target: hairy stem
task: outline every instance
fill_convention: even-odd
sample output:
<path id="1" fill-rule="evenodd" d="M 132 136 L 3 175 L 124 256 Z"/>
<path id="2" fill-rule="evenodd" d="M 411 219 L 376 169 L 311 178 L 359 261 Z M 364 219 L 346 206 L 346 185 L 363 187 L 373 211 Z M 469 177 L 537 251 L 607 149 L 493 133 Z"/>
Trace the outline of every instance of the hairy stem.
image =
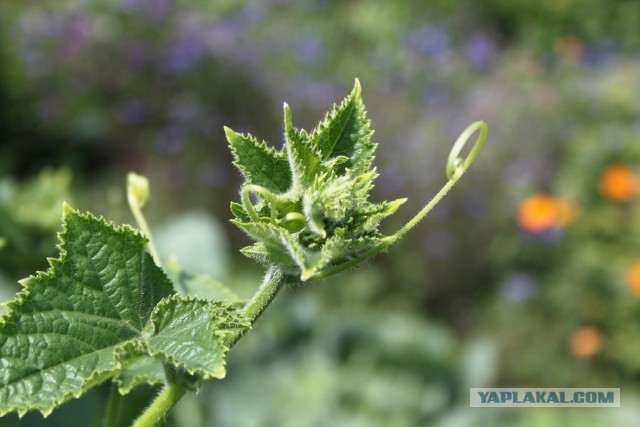
<path id="1" fill-rule="evenodd" d="M 431 200 L 408 222 L 400 229 L 392 235 L 394 242 L 402 237 L 425 217 L 442 199 L 457 182 L 460 176 L 449 180 Z"/>
<path id="2" fill-rule="evenodd" d="M 272 266 L 266 273 L 262 282 L 259 288 L 250 300 L 247 302 L 242 311 L 243 316 L 250 320 L 252 326 L 258 318 L 273 300 L 285 283 L 285 277 L 281 270 Z M 236 334 L 230 337 L 227 345 L 231 347 L 245 334 L 247 330 L 239 330 Z"/>
<path id="3" fill-rule="evenodd" d="M 175 384 L 167 384 L 164 388 L 151 404 L 132 425 L 132 427 L 153 427 L 159 425 L 165 418 L 184 394 L 186 390 L 181 385 L 173 383 Z"/>
<path id="4" fill-rule="evenodd" d="M 242 313 L 250 322 L 252 326 L 258 318 L 273 300 L 285 283 L 285 276 L 279 269 L 272 267 L 266 273 L 260 286 L 252 298 L 247 302 L 242 311 Z M 185 392 L 185 388 L 178 384 L 168 384 L 146 410 L 141 415 L 131 427 L 152 427 L 158 425 L 181 398 Z M 227 344 L 230 348 L 234 346 L 247 330 L 240 330 L 229 338 Z"/>
<path id="5" fill-rule="evenodd" d="M 320 279 L 340 272 L 357 265 L 367 259 L 386 249 L 402 237 L 430 212 L 457 182 L 466 171 L 474 160 L 484 143 L 487 135 L 487 125 L 483 122 L 475 122 L 464 130 L 454 145 L 448 158 L 446 172 L 448 181 L 432 199 L 406 224 L 394 234 L 385 238 L 377 245 L 355 258 L 342 264 L 324 270 L 311 276 L 308 280 Z M 252 326 L 259 317 L 273 300 L 286 281 L 286 277 L 282 271 L 275 267 L 271 267 L 266 273 L 260 286 L 254 295 L 243 308 L 242 313 L 249 321 Z M 182 396 L 185 392 L 185 388 L 177 384 L 168 384 L 147 409 L 136 421 L 132 427 L 152 427 L 159 424 Z M 245 208 L 254 221 L 260 220 L 249 198 L 249 192 L 259 193 L 272 205 L 272 212 L 271 223 L 275 222 L 274 213 L 278 202 L 273 193 L 261 187 L 254 185 L 248 185 L 243 188 L 241 196 Z M 149 234 L 146 222 L 138 204 L 130 202 L 131 208 L 143 232 Z M 473 148 L 465 159 L 458 157 L 461 151 L 475 132 L 479 132 Z M 246 333 L 247 329 L 241 329 L 228 338 L 227 344 L 230 348 L 234 346 L 242 336 Z M 150 241 L 150 250 L 156 259 L 157 252 Z"/>
<path id="6" fill-rule="evenodd" d="M 356 266 L 369 258 L 370 258 L 381 252 L 393 244 L 396 240 L 395 236 L 389 236 L 385 238 L 378 244 L 356 258 L 338 265 L 332 266 L 310 276 L 307 280 L 315 280 L 325 278 Z"/>
<path id="7" fill-rule="evenodd" d="M 402 237 L 429 213 L 458 181 L 471 165 L 482 148 L 486 139 L 488 129 L 486 123 L 479 121 L 471 124 L 462 132 L 454 144 L 451 150 L 447 161 L 446 172 L 448 181 L 432 199 L 406 224 L 392 236 L 395 242 Z M 460 158 L 459 155 L 462 150 L 471 137 L 475 132 L 479 133 L 473 147 L 465 159 Z"/>
<path id="8" fill-rule="evenodd" d="M 470 166 L 483 146 L 488 132 L 487 126 L 482 120 L 471 124 L 463 131 L 454 144 L 447 160 L 446 173 L 448 180 L 435 196 L 407 223 L 394 234 L 385 238 L 378 244 L 357 257 L 344 263 L 328 268 L 307 278 L 307 280 L 312 280 L 321 279 L 338 273 L 355 266 L 385 250 L 401 238 L 427 215 L 453 187 Z M 465 159 L 460 158 L 459 154 L 469 140 L 477 131 L 479 133 L 473 147 L 468 155 Z"/>
<path id="9" fill-rule="evenodd" d="M 122 398 L 122 395 L 119 393 L 117 384 L 114 381 L 111 386 L 107 408 L 103 425 L 103 427 L 117 427 L 119 418 Z"/>

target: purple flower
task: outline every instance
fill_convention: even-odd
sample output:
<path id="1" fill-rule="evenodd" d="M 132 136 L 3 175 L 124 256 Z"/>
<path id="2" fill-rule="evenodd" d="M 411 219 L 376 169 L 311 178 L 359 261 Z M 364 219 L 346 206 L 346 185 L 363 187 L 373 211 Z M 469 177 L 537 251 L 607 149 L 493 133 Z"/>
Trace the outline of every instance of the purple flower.
<path id="1" fill-rule="evenodd" d="M 407 41 L 408 47 L 415 52 L 425 55 L 437 57 L 449 53 L 450 43 L 450 37 L 448 32 L 442 27 L 429 25 L 425 25 L 416 31 L 409 34 Z"/>
<path id="2" fill-rule="evenodd" d="M 464 49 L 465 55 L 472 65 L 474 67 L 479 70 L 487 70 L 494 63 L 496 56 L 496 46 L 492 39 L 482 34 L 475 34 L 465 44 Z"/>
<path id="3" fill-rule="evenodd" d="M 165 51 L 163 61 L 163 70 L 170 73 L 178 73 L 186 71 L 198 65 L 203 60 L 208 51 L 198 38 L 186 36 L 188 37 L 182 37 L 168 47 Z"/>
<path id="4" fill-rule="evenodd" d="M 590 46 L 586 47 L 583 60 L 585 64 L 593 66 L 604 65 L 610 65 L 615 61 L 617 54 L 616 50 L 613 43 L 608 43 L 604 42 L 594 46 Z"/>

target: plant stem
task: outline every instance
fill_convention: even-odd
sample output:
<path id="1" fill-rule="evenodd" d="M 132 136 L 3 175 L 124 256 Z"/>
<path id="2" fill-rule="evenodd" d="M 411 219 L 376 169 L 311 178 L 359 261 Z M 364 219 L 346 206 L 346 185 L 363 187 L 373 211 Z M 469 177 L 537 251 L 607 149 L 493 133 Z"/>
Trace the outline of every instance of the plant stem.
<path id="1" fill-rule="evenodd" d="M 273 300 L 285 282 L 285 276 L 279 269 L 272 267 L 266 273 L 262 283 L 250 301 L 247 302 L 242 311 L 242 313 L 250 322 L 252 326 L 266 308 Z M 151 404 L 140 416 L 131 427 L 152 427 L 158 425 L 181 398 L 185 392 L 185 388 L 178 384 L 168 384 Z M 245 333 L 247 329 L 242 329 L 229 338 L 227 345 L 231 348 Z M 105 427 L 111 427 L 111 425 L 105 425 Z"/>
<path id="2" fill-rule="evenodd" d="M 463 131 L 454 144 L 447 160 L 446 173 L 448 181 L 432 199 L 428 202 L 426 206 L 398 231 L 391 236 L 396 241 L 402 237 L 429 213 L 459 180 L 463 174 L 467 171 L 484 145 L 488 130 L 486 123 L 479 121 L 471 124 Z M 478 136 L 471 151 L 465 159 L 460 158 L 459 154 L 471 137 L 471 136 L 478 131 Z"/>
<path id="3" fill-rule="evenodd" d="M 117 427 L 120 413 L 121 400 L 122 396 L 119 392 L 117 384 L 115 382 L 111 384 L 111 388 L 106 412 L 103 427 Z"/>
<path id="4" fill-rule="evenodd" d="M 448 181 L 432 199 L 406 224 L 394 234 L 385 238 L 378 244 L 356 258 L 341 264 L 327 268 L 309 277 L 307 280 L 315 280 L 324 278 L 341 272 L 357 265 L 383 251 L 393 244 L 401 238 L 430 212 L 456 183 L 461 175 L 459 175 Z"/>
<path id="5" fill-rule="evenodd" d="M 184 394 L 186 390 L 181 385 L 173 383 L 175 384 L 167 384 L 164 388 L 151 404 L 140 416 L 133 424 L 132 427 L 153 427 L 159 425 L 165 418 L 170 411 Z"/>
<path id="6" fill-rule="evenodd" d="M 307 278 L 307 280 L 315 280 L 324 278 L 341 272 L 357 265 L 386 249 L 401 238 L 430 212 L 448 192 L 457 182 L 462 175 L 460 173 L 453 176 L 440 190 L 413 218 L 394 234 L 385 238 L 378 244 L 359 256 L 347 262 L 327 268 Z"/>
<path id="7" fill-rule="evenodd" d="M 262 282 L 259 288 L 250 300 L 247 302 L 242 311 L 243 316 L 247 318 L 250 322 L 252 326 L 258 318 L 273 300 L 285 282 L 285 277 L 281 270 L 272 266 L 266 273 Z M 236 334 L 230 337 L 227 345 L 231 348 L 244 334 L 248 330 L 244 329 L 236 332 Z"/>
<path id="8" fill-rule="evenodd" d="M 308 277 L 303 277 L 303 280 L 315 280 L 324 278 L 338 273 L 355 266 L 385 250 L 401 238 L 427 215 L 453 187 L 472 164 L 485 142 L 488 130 L 487 126 L 482 120 L 471 124 L 463 131 L 454 144 L 448 158 L 446 168 L 447 182 L 439 191 L 412 219 L 394 234 L 385 238 L 375 246 L 357 257 L 344 263 L 327 268 Z M 465 159 L 460 158 L 459 154 L 471 137 L 475 132 L 479 133 L 473 147 L 468 155 Z"/>
<path id="9" fill-rule="evenodd" d="M 148 247 L 156 265 L 161 266 L 162 264 L 161 259 L 159 253 L 154 245 L 150 229 L 143 214 L 141 209 L 137 203 L 130 200 L 129 201 L 130 208 L 135 218 L 139 228 L 148 240 Z"/>
<path id="10" fill-rule="evenodd" d="M 259 222 L 260 219 L 251 202 L 248 194 L 252 192 L 262 196 L 271 204 L 271 223 L 275 225 L 275 212 L 279 204 L 277 197 L 270 191 L 258 185 L 249 184 L 249 185 L 244 186 L 241 192 L 241 198 L 244 208 L 253 220 Z"/>
<path id="11" fill-rule="evenodd" d="M 405 224 L 402 228 L 392 235 L 395 241 L 402 237 L 419 222 L 432 210 L 457 182 L 459 180 L 459 176 L 449 180 L 440 190 L 410 221 Z"/>

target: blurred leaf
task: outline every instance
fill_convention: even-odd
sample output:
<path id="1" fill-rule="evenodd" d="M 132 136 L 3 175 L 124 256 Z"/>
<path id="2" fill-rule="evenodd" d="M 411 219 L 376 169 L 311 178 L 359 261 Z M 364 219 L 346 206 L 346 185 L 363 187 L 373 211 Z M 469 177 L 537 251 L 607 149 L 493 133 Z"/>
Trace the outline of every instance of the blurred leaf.
<path id="1" fill-rule="evenodd" d="M 176 260 L 172 258 L 165 264 L 165 270 L 177 290 L 185 295 L 191 295 L 208 299 L 223 301 L 229 304 L 240 304 L 244 301 L 240 297 L 224 285 L 208 276 L 200 274 L 191 274 L 183 271 Z"/>
<path id="2" fill-rule="evenodd" d="M 124 395 L 130 393 L 133 389 L 142 384 L 148 384 L 152 385 L 161 384 L 166 381 L 165 372 L 162 362 L 152 358 L 143 358 L 134 362 L 130 365 L 124 368 L 113 380 L 117 382 L 119 392 Z"/>
<path id="3" fill-rule="evenodd" d="M 183 270 L 195 273 L 202 273 L 217 279 L 222 279 L 227 275 L 229 262 L 227 244 L 223 229 L 217 221 L 211 215 L 201 212 L 188 212 L 180 215 L 161 226 L 153 229 L 154 241 L 163 259 L 175 258 Z"/>
<path id="4" fill-rule="evenodd" d="M 62 168 L 57 170 L 45 169 L 38 175 L 20 186 L 7 207 L 13 219 L 18 223 L 28 225 L 34 225 L 45 229 L 56 227 L 60 224 L 60 210 L 63 202 L 68 196 L 68 192 L 71 180 L 70 170 Z"/>
<path id="5" fill-rule="evenodd" d="M 498 352 L 496 344 L 494 340 L 477 338 L 471 339 L 465 344 L 463 352 L 461 356 L 460 365 L 461 379 L 464 381 L 465 387 L 491 387 L 497 379 L 498 369 Z"/>

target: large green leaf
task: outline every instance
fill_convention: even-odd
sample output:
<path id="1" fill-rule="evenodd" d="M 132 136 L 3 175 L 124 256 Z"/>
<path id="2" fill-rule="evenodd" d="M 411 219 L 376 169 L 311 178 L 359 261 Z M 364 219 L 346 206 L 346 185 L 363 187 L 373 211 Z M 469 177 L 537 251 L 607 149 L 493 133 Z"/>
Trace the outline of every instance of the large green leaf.
<path id="1" fill-rule="evenodd" d="M 204 376 L 221 377 L 224 373 L 224 333 L 230 327 L 246 327 L 229 306 L 200 299 L 176 296 L 169 280 L 145 250 L 146 239 L 128 226 L 118 228 L 89 214 L 83 215 L 65 206 L 59 258 L 50 261 L 50 269 L 22 281 L 24 288 L 17 298 L 8 304 L 9 313 L 0 320 L 0 415 L 13 411 L 23 414 L 32 409 L 47 415 L 59 404 L 82 393 L 92 386 L 107 379 L 138 360 L 142 354 Z M 196 331 L 202 338 L 193 338 Z"/>

